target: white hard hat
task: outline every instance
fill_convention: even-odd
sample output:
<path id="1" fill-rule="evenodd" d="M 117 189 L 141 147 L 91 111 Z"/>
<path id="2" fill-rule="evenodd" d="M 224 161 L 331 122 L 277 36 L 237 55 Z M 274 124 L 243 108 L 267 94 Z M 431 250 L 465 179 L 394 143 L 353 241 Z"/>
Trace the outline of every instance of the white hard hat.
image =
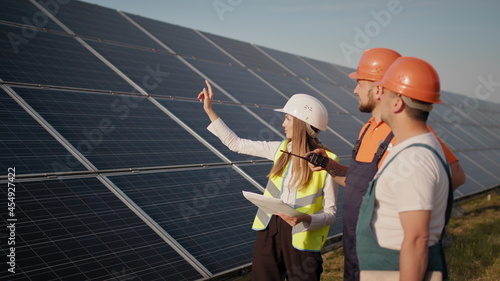
<path id="1" fill-rule="evenodd" d="M 328 122 L 328 115 L 326 107 L 316 98 L 307 94 L 294 94 L 288 101 L 283 108 L 279 109 L 275 109 L 275 111 L 286 113 L 291 115 L 322 131 L 326 131 L 327 126 Z"/>

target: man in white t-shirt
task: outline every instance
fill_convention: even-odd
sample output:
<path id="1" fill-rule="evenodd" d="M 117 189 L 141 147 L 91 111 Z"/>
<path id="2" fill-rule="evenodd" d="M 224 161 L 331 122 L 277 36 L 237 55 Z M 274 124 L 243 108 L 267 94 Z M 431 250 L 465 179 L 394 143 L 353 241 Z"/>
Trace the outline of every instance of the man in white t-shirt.
<path id="1" fill-rule="evenodd" d="M 361 206 L 356 235 L 358 255 L 362 279 L 367 270 L 386 270 L 399 271 L 401 280 L 423 280 L 427 271 L 440 271 L 447 279 L 447 270 L 440 239 L 452 202 L 452 190 L 450 186 L 449 167 L 440 144 L 427 127 L 426 122 L 433 103 L 441 103 L 439 78 L 435 70 L 429 63 L 415 57 L 400 57 L 388 69 L 378 87 L 377 97 L 380 101 L 380 118 L 391 127 L 397 141 L 384 161 L 369 188 Z"/>

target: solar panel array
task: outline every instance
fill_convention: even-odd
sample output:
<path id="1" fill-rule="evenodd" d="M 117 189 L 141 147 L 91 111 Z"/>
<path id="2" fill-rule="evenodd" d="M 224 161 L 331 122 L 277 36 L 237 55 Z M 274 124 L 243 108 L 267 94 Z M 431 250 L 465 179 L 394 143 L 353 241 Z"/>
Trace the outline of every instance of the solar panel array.
<path id="1" fill-rule="evenodd" d="M 370 116 L 357 112 L 357 98 L 351 93 L 356 84 L 346 76 L 352 69 L 121 12 L 77 1 L 2 0 L 0 4 L 0 144 L 3 221 L 0 252 L 4 259 L 0 279 L 19 280 L 139 280 L 197 280 L 217 277 L 250 264 L 254 237 L 251 225 L 256 208 L 242 197 L 241 190 L 261 192 L 266 182 L 266 175 L 273 164 L 269 161 L 231 152 L 206 130 L 209 121 L 196 97 L 207 79 L 213 82 L 218 102 L 214 106 L 221 117 L 240 137 L 257 140 L 280 140 L 284 138 L 281 126 L 283 116 L 271 110 L 282 105 L 295 93 L 308 93 L 320 99 L 328 108 L 330 121 L 329 129 L 320 135 L 323 142 L 341 157 L 342 163 L 349 164 L 350 152 L 362 125 Z M 454 193 L 457 198 L 498 185 L 500 165 L 500 111 L 498 106 L 485 100 L 444 93 L 445 104 L 437 106 L 429 122 L 459 158 L 467 175 L 467 183 Z M 342 192 L 341 188 L 338 217 L 331 229 L 330 236 L 341 234 Z"/>

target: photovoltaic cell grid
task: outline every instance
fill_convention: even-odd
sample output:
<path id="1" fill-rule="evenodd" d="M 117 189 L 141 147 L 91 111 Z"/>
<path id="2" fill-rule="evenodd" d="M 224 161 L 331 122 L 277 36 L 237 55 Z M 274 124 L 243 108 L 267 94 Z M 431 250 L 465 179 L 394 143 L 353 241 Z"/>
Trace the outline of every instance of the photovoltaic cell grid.
<path id="1" fill-rule="evenodd" d="M 121 46 L 89 41 L 90 45 L 138 85 L 152 95 L 174 96 L 178 97 L 193 98 L 196 92 L 200 90 L 203 80 L 190 69 L 188 68 L 174 56 L 147 50 L 138 49 Z"/>
<path id="2" fill-rule="evenodd" d="M 5 39 L 0 41 L 0 55 L 2 80 L 10 82 L 29 83 L 35 84 L 65 86 L 70 87 L 109 90 L 130 92 L 132 87 L 114 73 L 97 58 L 71 37 L 39 31 L 31 38 L 16 44 L 12 40 L 8 40 L 10 34 L 17 34 L 22 37 L 24 28 L 2 25 L 0 32 L 0 37 Z"/>
<path id="3" fill-rule="evenodd" d="M 214 62 L 225 65 L 236 64 L 236 62 L 228 56 L 224 54 L 212 44 L 207 44 L 206 40 L 202 37 L 194 30 L 158 21 L 127 13 L 128 16 L 152 34 L 162 42 L 167 44 L 174 52 L 183 56 L 200 60 Z"/>
<path id="4" fill-rule="evenodd" d="M 463 98 L 461 103 L 451 103 L 436 107 L 432 113 L 429 122 L 433 127 L 442 140 L 446 142 L 450 148 L 454 150 L 468 176 L 468 182 L 455 191 L 455 196 L 458 197 L 475 192 L 480 188 L 485 188 L 493 186 L 500 178 L 494 171 L 498 171 L 498 166 L 493 157 L 498 154 L 498 144 L 500 133 L 498 124 L 491 123 L 491 115 L 480 113 L 479 108 L 470 107 L 467 109 L 463 106 L 468 100 Z M 450 96 L 450 93 L 444 93 L 444 96 Z"/>
<path id="5" fill-rule="evenodd" d="M 258 189 L 230 168 L 214 168 L 201 170 L 146 174 L 141 175 L 114 176 L 109 178 L 129 197 L 207 268 L 213 272 L 218 272 L 231 269 L 239 265 L 251 262 L 251 256 L 247 254 L 251 251 L 255 234 L 251 229 L 251 224 L 257 208 L 251 204 L 247 204 L 246 200 L 241 194 L 242 189 L 258 193 Z"/>
<path id="6" fill-rule="evenodd" d="M 2 0 L 2 8 L 0 20 L 19 24 L 59 31 L 63 31 L 64 30 L 52 21 L 28 0 Z M 15 41 L 26 39 L 36 36 L 37 32 L 26 29 L 10 35 Z"/>
<path id="7" fill-rule="evenodd" d="M 277 64 L 270 60 L 261 52 L 248 43 L 235 40 L 207 33 L 202 33 L 207 37 L 221 47 L 227 52 L 237 59 L 241 63 L 245 66 L 253 70 L 273 72 L 273 73 L 282 74 L 286 73 L 284 69 Z"/>
<path id="8" fill-rule="evenodd" d="M 216 82 L 221 87 L 238 102 L 246 104 L 262 104 L 276 107 L 282 107 L 287 100 L 287 95 L 275 91 L 254 75 L 249 74 L 249 72 L 241 67 L 233 66 L 228 67 L 227 65 L 195 60 L 188 60 L 192 65 L 207 75 L 211 80 Z M 223 92 L 217 91 L 216 99 L 230 101 L 234 101 Z M 201 84 L 198 89 L 199 93 L 205 85 Z"/>
<path id="9" fill-rule="evenodd" d="M 61 91 L 56 92 L 30 89 L 16 88 L 16 92 L 25 100 L 66 139 L 98 169 L 136 168 L 141 167 L 178 165 L 220 162 L 219 158 L 205 147 L 146 98 L 125 96 L 117 96 L 98 94 L 76 93 Z"/>
<path id="10" fill-rule="evenodd" d="M 0 279 L 5 280 L 103 280 L 107 279 L 130 280 L 138 277 L 144 280 L 192 280 L 202 277 L 198 273 L 150 228 L 96 178 L 25 182 L 17 184 L 16 193 L 16 240 L 15 249 L 17 273 L 12 274 L 3 269 L 0 273 Z M 6 247 L 1 247 L 1 252 L 4 257 L 10 253 Z M 6 198 L 6 189 L 2 189 L 2 198 Z M 7 244 L 6 239 L 2 239 L 2 244 Z"/>
<path id="11" fill-rule="evenodd" d="M 141 32 L 137 29 L 131 32 L 132 27 L 127 20 L 114 10 L 105 8 L 99 6 L 77 1 L 68 1 L 68 3 L 61 4 L 56 16 L 59 20 L 76 34 L 87 37 L 97 38 L 108 41 L 111 41 L 153 49 L 161 49 L 161 46 L 156 42 L 148 37 L 145 33 Z"/>
<path id="12" fill-rule="evenodd" d="M 86 169 L 78 161 L 20 106 L 4 91 L 0 89 L 0 125 L 2 132 L 0 139 L 0 163 L 2 163 L 2 169 L 6 171 L 10 167 L 16 167 L 18 173 L 28 174 L 32 174 L 61 171 L 69 171 L 63 168 L 69 163 L 75 163 L 71 168 L 76 171 L 82 171 Z"/>
<path id="13" fill-rule="evenodd" d="M 269 48 L 261 47 L 257 46 L 261 52 L 265 52 L 269 57 L 271 59 L 283 66 L 289 70 L 286 72 L 291 72 L 292 75 L 304 78 L 307 81 L 320 81 L 324 83 L 333 83 L 327 76 L 322 75 L 322 73 L 315 71 L 313 66 L 309 64 L 303 59 L 298 56 L 274 50 Z"/>
<path id="14" fill-rule="evenodd" d="M 204 78 L 213 80 L 217 102 L 214 107 L 222 118 L 240 137 L 256 140 L 281 140 L 283 113 L 273 112 L 273 108 L 282 107 L 291 95 L 301 92 L 309 93 L 322 101 L 329 109 L 330 129 L 320 134 L 321 140 L 348 165 L 350 152 L 362 125 L 370 117 L 357 111 L 358 100 L 352 92 L 356 83 L 347 76 L 352 69 L 153 20 L 77 1 L 38 2 L 115 67 L 108 66 L 27 0 L 0 2 L 0 78 L 10 86 L 0 92 L 2 111 L 0 119 L 3 164 L 14 167 L 22 180 L 17 184 L 21 190 L 17 197 L 19 270 L 23 272 L 15 278 L 91 280 L 121 278 L 192 280 L 202 278 L 205 267 L 209 276 L 250 264 L 254 233 L 250 228 L 256 208 L 241 197 L 241 190 L 259 192 L 253 182 L 265 186 L 272 162 L 231 152 L 205 128 L 210 123 L 196 97 L 204 86 Z M 468 176 L 468 182 L 454 193 L 457 198 L 497 185 L 500 129 L 498 107 L 484 100 L 466 98 L 443 92 L 445 104 L 436 106 L 429 123 L 457 155 Z M 172 248 L 136 214 L 141 212 L 153 220 L 172 240 Z M 28 179 L 37 173 L 73 172 L 72 179 L 50 180 Z M 330 231 L 330 235 L 340 234 L 342 226 L 342 187 L 339 192 L 337 219 Z M 116 174 L 100 180 L 88 174 L 87 170 L 73 155 L 80 154 L 90 169 Z M 108 186 L 116 187 L 132 205 L 124 205 Z M 178 255 L 184 248 L 203 269 L 186 261 L 191 258 Z M 130 22 L 129 17 L 162 43 L 161 44 Z M 17 103 L 25 103 L 35 111 L 29 113 Z M 236 161 L 232 169 L 224 160 Z M 149 171 L 137 175 L 142 168 Z"/>

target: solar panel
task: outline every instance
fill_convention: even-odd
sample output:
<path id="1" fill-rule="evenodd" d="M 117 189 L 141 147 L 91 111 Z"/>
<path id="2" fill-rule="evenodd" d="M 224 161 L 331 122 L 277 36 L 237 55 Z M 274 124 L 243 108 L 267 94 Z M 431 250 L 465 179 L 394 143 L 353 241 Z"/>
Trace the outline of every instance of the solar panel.
<path id="1" fill-rule="evenodd" d="M 323 93 L 323 94 L 348 111 L 351 116 L 356 116 L 360 119 L 366 119 L 369 117 L 368 114 L 364 114 L 356 111 L 359 103 L 357 97 L 351 92 L 354 88 L 350 91 L 348 91 L 344 88 L 340 86 L 313 80 L 314 81 L 308 81 L 309 84 Z"/>
<path id="2" fill-rule="evenodd" d="M 472 162 L 470 158 L 467 158 L 467 153 L 461 152 L 455 153 L 459 158 L 462 166 L 467 176 L 467 183 L 461 186 L 456 190 L 460 193 L 458 197 L 468 194 L 471 194 L 485 189 L 491 187 L 491 183 L 494 182 L 494 178 L 484 170 L 484 167 L 478 166 L 476 162 Z"/>
<path id="3" fill-rule="evenodd" d="M 154 232 L 96 178 L 23 182 L 18 183 L 16 190 L 15 227 L 16 239 L 15 250 L 16 274 L 1 270 L 0 279 L 9 280 L 98 280 L 118 278 L 143 278 L 149 280 L 191 280 L 201 278 L 200 274 Z M 9 254 L 7 247 L 1 247 L 2 256 Z M 7 189 L 2 189 L 2 195 L 6 196 Z M 4 220 L 5 225 L 11 223 Z"/>
<path id="4" fill-rule="evenodd" d="M 318 71 L 322 73 L 326 76 L 332 80 L 332 82 L 338 84 L 338 85 L 346 88 L 350 93 L 355 87 L 357 83 L 346 75 L 356 70 L 337 65 L 313 59 L 307 58 L 302 59 L 308 63 Z"/>
<path id="5" fill-rule="evenodd" d="M 484 113 L 481 111 L 478 111 L 474 112 L 474 119 L 477 123 L 485 126 L 489 128 L 493 127 L 494 128 L 498 131 L 499 127 L 497 123 L 494 118 L 500 116 L 497 116 L 493 117 L 492 115 L 488 113 Z M 498 132 L 496 135 L 498 136 Z"/>
<path id="6" fill-rule="evenodd" d="M 202 61 L 188 60 L 191 64 L 204 73 L 213 81 L 214 81 L 235 99 L 240 103 L 265 105 L 277 107 L 281 107 L 286 103 L 287 99 L 286 95 L 276 91 L 263 81 L 243 68 L 236 66 L 230 66 Z M 232 100 L 232 99 L 214 89 L 217 96 L 214 98 L 224 100 Z M 201 81 L 197 83 L 199 92 L 205 85 Z"/>
<path id="7" fill-rule="evenodd" d="M 434 113 L 432 122 L 429 122 L 436 130 L 441 139 L 450 144 L 456 149 L 473 148 L 481 148 L 488 147 L 488 143 L 493 144 L 485 138 L 480 138 L 476 137 L 473 133 L 475 126 L 468 124 L 463 124 L 461 120 L 460 123 L 453 123 L 451 117 L 449 119 L 446 114 L 447 110 L 443 111 L 438 109 Z M 481 135 L 485 133 L 482 131 Z"/>
<path id="8" fill-rule="evenodd" d="M 70 87 L 109 90 L 130 92 L 131 86 L 121 79 L 107 67 L 97 58 L 71 37 L 55 34 L 49 32 L 39 31 L 35 37 L 31 38 L 27 42 L 14 48 L 9 40 L 0 40 L 0 74 L 2 80 L 12 82 L 63 86 Z M 1 38 L 8 38 L 8 34 L 22 32 L 23 28 L 2 25 L 0 32 Z"/>
<path id="9" fill-rule="evenodd" d="M 223 48 L 225 51 L 234 57 L 244 65 L 251 69 L 261 71 L 259 70 L 267 71 L 275 73 L 280 74 L 286 73 L 286 71 L 279 65 L 272 61 L 261 52 L 255 48 L 250 44 L 246 42 L 239 41 L 212 34 L 204 33 L 203 34 L 216 44 Z"/>
<path id="10" fill-rule="evenodd" d="M 259 164 L 250 164 L 236 165 L 263 187 L 265 187 L 268 181 L 267 175 L 271 171 L 272 167 L 272 163 L 263 163 Z"/>
<path id="11" fill-rule="evenodd" d="M 0 136 L 0 161 L 5 171 L 8 167 L 16 167 L 18 171 L 27 174 L 32 174 L 54 172 L 81 171 L 85 169 L 65 148 L 52 137 L 46 129 L 45 129 L 3 90 L 0 90 L 0 126 L 2 133 Z M 71 169 L 66 167 L 71 166 Z"/>
<path id="12" fill-rule="evenodd" d="M 63 29 L 56 24 L 28 0 L 3 0 L 0 4 L 0 20 L 13 23 L 36 27 L 37 28 L 44 28 L 52 30 L 63 31 Z M 38 31 L 26 28 L 10 33 L 8 38 L 13 42 L 17 42 L 17 44 L 25 44 L 38 35 Z M 55 12 L 56 6 L 54 5 L 51 10 Z M 55 3 L 54 4 L 59 5 Z"/>
<path id="13" fill-rule="evenodd" d="M 298 77 L 302 78 L 308 81 L 319 81 L 325 83 L 332 83 L 331 79 L 333 79 L 336 77 L 327 77 L 322 73 L 316 70 L 316 69 L 301 58 L 299 56 L 260 46 L 254 46 L 259 50 L 270 57 L 271 60 L 275 60 L 277 64 L 281 65 L 286 69 L 288 74 L 294 74 Z"/>
<path id="14" fill-rule="evenodd" d="M 272 110 L 284 105 L 289 97 L 296 93 L 308 93 L 320 99 L 329 111 L 329 129 L 318 136 L 341 159 L 341 163 L 349 164 L 352 147 L 362 126 L 370 116 L 357 111 L 358 99 L 352 92 L 357 83 L 347 76 L 353 69 L 288 53 L 76 1 L 5 1 L 0 2 L 0 118 L 0 159 L 5 170 L 15 166 L 19 190 L 16 199 L 16 235 L 17 275 L 0 272 L 0 279 L 19 280 L 69 279 L 74 280 L 206 280 L 250 265 L 255 232 L 250 229 L 257 208 L 243 198 L 241 190 L 259 192 L 266 184 L 272 161 L 232 152 L 206 129 L 209 120 L 196 98 L 207 78 L 213 82 L 216 100 L 213 108 L 238 136 L 252 140 L 279 141 L 285 137 L 282 129 L 283 115 Z M 467 174 L 467 182 L 453 193 L 458 198 L 498 186 L 500 149 L 499 106 L 480 98 L 476 99 L 443 92 L 444 104 L 436 106 L 431 115 L 430 124 L 455 153 Z M 344 188 L 340 188 L 336 222 L 330 228 L 330 237 L 342 233 L 342 200 Z M 6 172 L 0 179 L 0 183 L 8 183 Z M 54 22 L 40 8 L 56 17 Z M 1 247 L 2 254 L 7 255 L 7 247 Z M 0 192 L 5 200 L 7 189 Z M 65 27 L 77 35 L 68 34 Z"/>
<path id="15" fill-rule="evenodd" d="M 119 176 L 109 177 L 121 190 L 137 204 L 177 241 L 208 269 L 213 273 L 219 273 L 242 264 L 251 262 L 251 252 L 255 233 L 250 229 L 257 209 L 241 195 L 241 190 L 259 192 L 256 188 L 230 168 L 215 168 L 211 169 Z"/>
<path id="16" fill-rule="evenodd" d="M 158 21 L 127 13 L 126 15 L 148 31 L 178 54 L 184 57 L 194 57 L 198 60 L 202 60 L 206 61 L 215 62 L 226 65 L 230 63 L 235 64 L 235 61 L 223 53 L 213 45 L 208 42 L 204 39 L 194 30 Z"/>
<path id="17" fill-rule="evenodd" d="M 62 91 L 50 91 L 18 88 L 16 90 L 22 98 L 36 110 L 98 169 L 136 168 L 141 167 L 221 162 L 219 158 L 183 129 L 158 108 L 144 97 L 136 97 L 101 94 L 78 93 Z"/>
<path id="18" fill-rule="evenodd" d="M 103 40 L 119 42 L 125 44 L 147 47 L 153 49 L 161 49 L 162 47 L 137 28 L 132 27 L 129 22 L 115 10 L 110 9 L 78 1 L 66 1 L 66 3 L 61 4 L 56 17 L 76 34 L 87 37 L 98 38 Z"/>
<path id="19" fill-rule="evenodd" d="M 122 72 L 138 85 L 150 94 L 157 95 L 184 97 L 194 97 L 199 91 L 199 86 L 204 80 L 180 61 L 174 56 L 166 53 L 158 53 L 154 51 L 115 45 L 98 42 L 89 41 L 88 43 Z"/>

